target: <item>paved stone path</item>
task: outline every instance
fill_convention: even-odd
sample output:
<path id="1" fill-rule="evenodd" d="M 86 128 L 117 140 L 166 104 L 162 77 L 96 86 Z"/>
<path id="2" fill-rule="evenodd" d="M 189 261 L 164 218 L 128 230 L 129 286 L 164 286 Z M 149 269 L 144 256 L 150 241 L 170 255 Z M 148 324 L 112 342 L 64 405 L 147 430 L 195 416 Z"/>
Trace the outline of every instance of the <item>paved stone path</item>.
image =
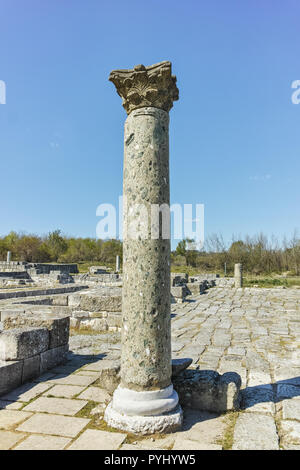
<path id="1" fill-rule="evenodd" d="M 165 436 L 140 437 L 119 432 L 111 432 L 102 419 L 106 403 L 111 399 L 109 393 L 101 388 L 98 377 L 103 363 L 118 362 L 120 355 L 119 333 L 71 336 L 69 360 L 67 364 L 56 368 L 39 378 L 0 398 L 0 449 L 172 449 L 176 450 L 183 449 L 300 449 L 300 289 L 234 289 L 214 288 L 200 296 L 195 296 L 183 304 L 172 304 L 173 357 L 193 357 L 193 367 L 216 370 L 220 373 L 234 371 L 240 374 L 242 379 L 242 410 L 221 416 L 194 410 L 185 410 L 184 427 L 181 432 Z"/>

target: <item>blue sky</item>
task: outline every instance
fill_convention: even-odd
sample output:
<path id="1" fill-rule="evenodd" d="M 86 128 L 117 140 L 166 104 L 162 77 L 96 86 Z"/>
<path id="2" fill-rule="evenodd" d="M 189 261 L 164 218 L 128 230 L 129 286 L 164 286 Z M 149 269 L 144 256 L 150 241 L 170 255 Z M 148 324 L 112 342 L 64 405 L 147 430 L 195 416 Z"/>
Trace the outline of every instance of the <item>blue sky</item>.
<path id="1" fill-rule="evenodd" d="M 219 232 L 228 240 L 232 234 L 241 235 L 263 232 L 281 237 L 299 227 L 300 200 L 299 191 L 300 157 L 299 140 L 300 106 L 292 103 L 292 82 L 300 78 L 299 53 L 299 25 L 300 5 L 298 0 L 141 0 L 115 1 L 89 0 L 0 0 L 1 27 L 0 32 L 1 57 L 0 80 L 6 81 L 6 105 L 0 104 L 0 147 L 1 169 L 0 236 L 12 230 L 44 234 L 59 227 L 67 235 L 82 236 L 96 236 L 96 208 L 101 203 L 117 204 L 122 191 L 123 127 L 126 116 L 121 101 L 108 77 L 111 70 L 118 68 L 130 68 L 137 64 L 149 65 L 164 60 L 171 60 L 181 96 L 170 112 L 170 149 L 171 199 L 173 203 L 205 203 L 205 234 Z"/>

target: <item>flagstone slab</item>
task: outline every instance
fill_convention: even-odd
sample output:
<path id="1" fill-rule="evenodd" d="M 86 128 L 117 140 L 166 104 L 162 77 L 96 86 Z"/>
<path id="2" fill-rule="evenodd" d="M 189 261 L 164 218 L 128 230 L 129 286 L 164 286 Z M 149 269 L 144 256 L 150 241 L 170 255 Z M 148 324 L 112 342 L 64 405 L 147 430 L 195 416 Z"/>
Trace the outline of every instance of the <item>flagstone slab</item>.
<path id="1" fill-rule="evenodd" d="M 29 437 L 15 447 L 14 450 L 63 450 L 71 441 L 71 439 L 63 437 L 55 436 L 30 435 Z"/>
<path id="2" fill-rule="evenodd" d="M 87 387 L 93 383 L 97 380 L 97 376 L 87 376 L 76 374 L 72 374 L 67 376 L 61 375 L 59 375 L 50 380 L 48 383 L 59 385 L 74 385 L 83 386 Z"/>
<path id="3" fill-rule="evenodd" d="M 26 435 L 21 433 L 17 433 L 10 431 L 0 431 L 0 450 L 8 450 L 12 448 L 16 443 L 23 439 Z"/>
<path id="4" fill-rule="evenodd" d="M 13 402 L 2 400 L 0 400 L 0 409 L 15 410 L 16 410 L 20 409 L 23 405 L 23 403 L 21 402 Z"/>
<path id="5" fill-rule="evenodd" d="M 300 398 L 292 398 L 294 399 L 284 400 L 282 403 L 282 415 L 283 419 L 289 419 L 296 420 L 300 421 Z"/>
<path id="6" fill-rule="evenodd" d="M 0 429 L 10 429 L 17 425 L 31 416 L 32 416 L 32 413 L 23 411 L 3 409 L 4 410 L 0 410 Z"/>
<path id="7" fill-rule="evenodd" d="M 65 398 L 72 398 L 85 390 L 85 386 L 69 385 L 55 385 L 54 387 L 44 393 L 43 396 L 47 396 Z"/>
<path id="8" fill-rule="evenodd" d="M 176 450 L 222 450 L 222 446 L 221 445 L 205 443 L 202 443 L 198 441 L 187 439 L 185 439 L 180 436 L 178 436 L 175 441 L 174 445 L 172 449 L 173 451 Z"/>
<path id="9" fill-rule="evenodd" d="M 18 431 L 30 433 L 42 434 L 46 434 L 73 438 L 77 436 L 84 428 L 90 421 L 90 419 L 65 416 L 57 415 L 59 414 L 52 415 L 48 414 L 36 413 L 24 423 L 17 428 Z"/>
<path id="10" fill-rule="evenodd" d="M 284 420 L 279 424 L 281 424 L 281 428 L 282 440 L 284 444 L 295 444 L 300 445 L 300 422 L 292 420 Z"/>
<path id="11" fill-rule="evenodd" d="M 89 387 L 76 398 L 80 399 L 84 399 L 89 400 L 100 403 L 108 403 L 110 402 L 112 398 L 110 394 L 105 390 L 100 388 L 101 387 L 91 387 L 93 386 Z"/>
<path id="12" fill-rule="evenodd" d="M 48 383 L 42 383 L 38 384 L 32 383 L 27 383 L 7 394 L 2 396 L 1 399 L 4 400 L 23 402 L 28 402 L 52 387 L 52 384 Z"/>
<path id="13" fill-rule="evenodd" d="M 126 439 L 126 434 L 111 432 L 96 430 L 88 429 L 82 433 L 79 437 L 67 450 L 117 450 Z"/>
<path id="14" fill-rule="evenodd" d="M 234 431 L 234 440 L 232 450 L 275 450 L 279 449 L 278 436 L 276 430 L 275 422 L 273 418 L 267 415 L 252 413 L 244 413 L 238 416 Z"/>
<path id="15" fill-rule="evenodd" d="M 81 400 L 76 400 L 61 398 L 56 398 L 40 397 L 23 408 L 24 411 L 42 412 L 47 413 L 58 414 L 62 415 L 73 416 L 79 412 L 88 402 Z"/>

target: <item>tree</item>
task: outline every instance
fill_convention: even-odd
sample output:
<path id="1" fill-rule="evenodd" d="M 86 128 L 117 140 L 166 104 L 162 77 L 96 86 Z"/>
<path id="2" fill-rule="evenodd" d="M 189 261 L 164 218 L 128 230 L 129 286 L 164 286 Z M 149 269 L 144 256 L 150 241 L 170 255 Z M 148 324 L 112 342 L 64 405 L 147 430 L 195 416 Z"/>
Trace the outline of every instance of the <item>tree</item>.
<path id="1" fill-rule="evenodd" d="M 60 230 L 56 230 L 54 231 L 49 233 L 47 243 L 49 247 L 51 255 L 52 260 L 57 262 L 59 257 L 67 250 L 68 246 L 67 241 L 61 236 L 61 232 Z"/>

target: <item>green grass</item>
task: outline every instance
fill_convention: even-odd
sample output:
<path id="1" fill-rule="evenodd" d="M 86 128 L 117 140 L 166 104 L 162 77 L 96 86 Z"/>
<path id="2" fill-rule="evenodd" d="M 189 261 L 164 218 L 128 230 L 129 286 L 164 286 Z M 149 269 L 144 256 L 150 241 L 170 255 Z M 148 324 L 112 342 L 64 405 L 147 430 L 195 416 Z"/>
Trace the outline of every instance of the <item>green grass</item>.
<path id="1" fill-rule="evenodd" d="M 108 263 L 93 261 L 91 262 L 79 262 L 77 263 L 78 267 L 78 270 L 80 274 L 86 273 L 88 272 L 90 267 L 95 266 L 104 266 L 107 268 L 112 270 L 113 273 L 115 269 L 115 265 Z"/>
<path id="2" fill-rule="evenodd" d="M 287 288 L 289 287 L 300 286 L 300 277 L 294 277 L 288 278 L 280 277 L 271 277 L 273 276 L 265 277 L 250 277 L 246 276 L 244 277 L 243 286 L 246 287 L 252 287 L 254 286 L 270 288 L 273 287 L 282 286 Z"/>
<path id="3" fill-rule="evenodd" d="M 226 423 L 226 428 L 222 438 L 217 439 L 217 444 L 222 445 L 223 450 L 230 450 L 232 449 L 234 434 L 234 430 L 236 423 L 238 417 L 240 413 L 236 411 L 232 411 L 234 412 L 229 412 L 224 415 L 225 425 Z"/>

